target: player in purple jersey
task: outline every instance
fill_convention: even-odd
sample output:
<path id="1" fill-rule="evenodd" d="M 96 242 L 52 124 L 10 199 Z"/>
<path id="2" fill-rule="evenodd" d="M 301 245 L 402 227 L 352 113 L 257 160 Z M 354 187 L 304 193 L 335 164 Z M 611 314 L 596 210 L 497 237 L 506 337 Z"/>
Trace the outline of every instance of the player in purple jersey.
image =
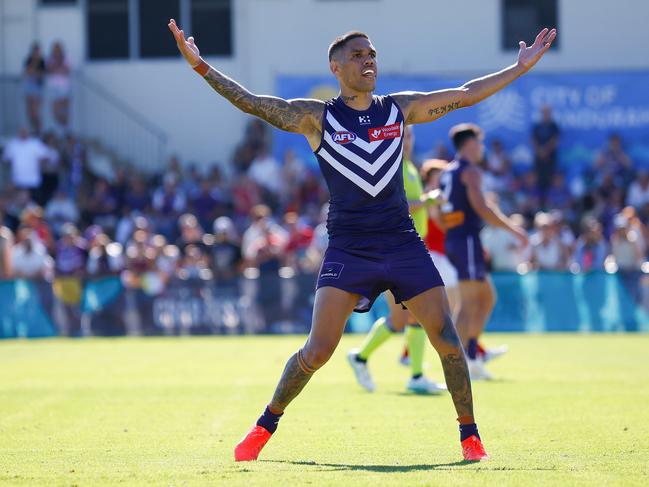
<path id="1" fill-rule="evenodd" d="M 456 159 L 447 166 L 442 173 L 440 182 L 445 203 L 441 206 L 442 218 L 446 232 L 445 248 L 447 256 L 457 271 L 459 281 L 460 307 L 456 322 L 457 328 L 466 351 L 471 379 L 491 379 L 491 376 L 484 366 L 484 359 L 479 352 L 478 340 L 495 305 L 495 293 L 487 272 L 483 249 L 480 238 L 480 233 L 485 221 L 491 225 L 508 230 L 520 240 L 523 246 L 527 246 L 527 235 L 524 229 L 517 226 L 501 213 L 497 205 L 487 202 L 482 190 L 482 175 L 478 165 L 484 157 L 483 133 L 475 124 L 459 124 L 451 129 L 450 136 L 456 151 Z"/>
<path id="2" fill-rule="evenodd" d="M 529 48 L 521 41 L 517 62 L 501 71 L 469 82 L 457 88 L 432 92 L 403 92 L 388 96 L 373 96 L 378 72 L 375 47 L 363 32 L 351 32 L 334 40 L 328 51 L 330 70 L 339 82 L 340 96 L 326 102 L 312 99 L 286 100 L 271 96 L 255 95 L 202 60 L 193 37 L 186 38 L 172 19 L 168 24 L 182 55 L 212 88 L 242 111 L 255 115 L 281 129 L 304 135 L 317 157 L 331 193 L 328 227 L 330 243 L 319 275 L 310 334 L 304 346 L 289 359 L 271 400 L 256 424 L 235 448 L 235 461 L 255 460 L 276 429 L 280 418 L 289 404 L 302 390 L 315 372 L 327 362 L 338 344 L 349 316 L 355 310 L 366 310 L 381 292 L 388 290 L 407 307 L 422 326 L 440 357 L 446 381 L 458 417 L 463 455 L 467 461 L 487 458 L 475 423 L 470 379 L 464 352 L 450 315 L 443 284 L 409 216 L 401 167 L 403 125 L 431 122 L 456 109 L 473 105 L 503 88 L 533 67 L 549 48 L 556 35 L 556 30 L 543 29 Z"/>

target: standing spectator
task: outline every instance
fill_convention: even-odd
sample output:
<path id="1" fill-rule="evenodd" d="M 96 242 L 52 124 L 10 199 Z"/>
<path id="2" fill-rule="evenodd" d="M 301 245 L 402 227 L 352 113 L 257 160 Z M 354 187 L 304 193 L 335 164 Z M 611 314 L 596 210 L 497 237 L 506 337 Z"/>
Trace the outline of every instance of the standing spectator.
<path id="1" fill-rule="evenodd" d="M 561 270 L 566 268 L 566 263 L 567 257 L 559 236 L 556 231 L 556 227 L 548 213 L 539 212 L 535 217 L 534 224 L 536 232 L 530 239 L 531 251 L 531 263 L 534 269 L 543 270 Z"/>
<path id="2" fill-rule="evenodd" d="M 29 54 L 24 62 L 23 79 L 27 116 L 33 133 L 40 134 L 42 126 L 41 119 L 41 112 L 45 74 L 46 70 L 45 63 L 39 44 L 35 41 L 31 47 Z"/>
<path id="3" fill-rule="evenodd" d="M 53 263 L 51 257 L 49 256 L 46 248 L 34 234 L 33 229 L 26 227 L 21 227 L 17 233 L 16 243 L 12 250 L 11 262 L 11 266 L 13 270 L 13 277 L 20 279 L 29 279 L 44 278 L 49 276 L 52 269 Z"/>
<path id="4" fill-rule="evenodd" d="M 541 110 L 541 120 L 533 126 L 532 133 L 532 141 L 534 152 L 534 163 L 538 181 L 538 185 L 541 191 L 543 199 L 550 185 L 557 166 L 557 150 L 559 142 L 560 131 L 557 123 L 553 120 L 552 111 L 550 107 L 546 105 Z"/>
<path id="5" fill-rule="evenodd" d="M 55 120 L 64 131 L 67 132 L 69 121 L 69 113 L 71 82 L 70 76 L 71 72 L 70 66 L 66 58 L 63 45 L 58 41 L 53 44 L 50 55 L 47 61 L 48 87 L 49 92 L 52 103 L 52 110 Z"/>
<path id="6" fill-rule="evenodd" d="M 607 254 L 607 246 L 603 236 L 601 223 L 591 217 L 587 217 L 583 224 L 584 231 L 582 235 L 578 238 L 575 253 L 575 261 L 579 266 L 581 270 L 586 272 L 596 270 L 603 270 L 605 261 Z"/>
<path id="7" fill-rule="evenodd" d="M 12 264 L 12 255 L 13 249 L 12 249 L 14 242 L 13 234 L 9 228 L 0 225 L 0 280 L 10 279 L 13 275 Z"/>
<path id="8" fill-rule="evenodd" d="M 32 197 L 35 197 L 36 190 L 41 186 L 42 181 L 41 168 L 41 164 L 48 155 L 47 149 L 40 139 L 30 136 L 27 128 L 21 128 L 17 137 L 10 140 L 4 149 L 3 160 L 8 162 L 11 166 L 11 176 L 13 185 L 17 188 L 26 189 L 32 191 Z"/>
<path id="9" fill-rule="evenodd" d="M 634 207 L 638 210 L 649 203 L 649 171 L 645 170 L 638 171 L 636 179 L 630 184 L 626 200 L 626 204 Z"/>
<path id="10" fill-rule="evenodd" d="M 213 224 L 214 240 L 212 247 L 212 261 L 215 278 L 225 280 L 235 278 L 241 266 L 242 258 L 241 246 L 238 241 L 237 235 L 232 220 L 224 216 L 216 219 Z"/>
<path id="11" fill-rule="evenodd" d="M 46 205 L 44 213 L 44 217 L 51 227 L 55 235 L 61 235 L 62 228 L 65 223 L 77 223 L 79 219 L 79 210 L 75 201 L 70 198 L 64 191 L 57 191 L 53 198 Z"/>

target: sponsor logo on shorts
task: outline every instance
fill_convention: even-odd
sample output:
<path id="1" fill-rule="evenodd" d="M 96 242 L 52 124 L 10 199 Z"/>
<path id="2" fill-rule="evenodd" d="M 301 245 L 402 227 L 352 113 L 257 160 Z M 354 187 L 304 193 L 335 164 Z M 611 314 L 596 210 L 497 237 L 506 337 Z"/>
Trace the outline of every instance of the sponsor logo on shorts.
<path id="1" fill-rule="evenodd" d="M 319 277 L 319 279 L 338 279 L 340 276 L 344 267 L 344 264 L 335 262 L 325 262 L 322 266 Z"/>
<path id="2" fill-rule="evenodd" d="M 396 122 L 392 124 L 380 127 L 372 128 L 368 129 L 368 133 L 370 142 L 374 141 L 390 139 L 396 138 L 401 136 L 400 122 Z"/>
<path id="3" fill-rule="evenodd" d="M 333 134 L 332 139 L 335 143 L 340 144 L 346 144 L 352 142 L 356 139 L 356 134 L 346 131 L 338 131 Z"/>

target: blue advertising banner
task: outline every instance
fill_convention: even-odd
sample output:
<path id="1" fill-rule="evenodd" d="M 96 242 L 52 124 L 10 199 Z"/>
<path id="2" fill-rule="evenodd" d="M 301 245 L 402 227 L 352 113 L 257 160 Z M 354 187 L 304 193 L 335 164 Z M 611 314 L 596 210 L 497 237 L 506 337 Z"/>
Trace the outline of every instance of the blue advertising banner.
<path id="1" fill-rule="evenodd" d="M 415 154 L 420 157 L 430 157 L 439 143 L 448 145 L 448 132 L 451 126 L 463 122 L 475 122 L 485 130 L 488 142 L 495 137 L 502 140 L 517 166 L 532 165 L 532 154 L 529 143 L 531 128 L 538 118 L 540 110 L 545 105 L 551 106 L 556 120 L 561 129 L 560 164 L 572 175 L 589 166 L 612 132 L 622 134 L 627 152 L 638 166 L 649 169 L 649 71 L 625 72 L 539 74 L 531 73 L 521 78 L 504 90 L 473 107 L 456 111 L 435 122 L 416 126 Z M 286 76 L 277 77 L 276 95 L 286 98 L 312 97 L 326 99 L 337 95 L 337 84 L 333 76 Z M 407 90 L 430 91 L 463 85 L 469 78 L 426 76 L 407 76 L 387 74 L 379 76 L 376 93 L 385 94 Z M 308 146 L 302 137 L 275 130 L 275 156 L 280 157 L 289 148 L 293 148 L 315 170 L 318 166 Z"/>
<path id="2" fill-rule="evenodd" d="M 298 274 L 288 277 L 269 272 L 252 279 L 242 277 L 226 281 L 172 280 L 156 293 L 148 293 L 141 289 L 124 288 L 119 277 L 109 277 L 85 282 L 83 300 L 74 306 L 64 305 L 52 291 L 51 283 L 44 281 L 0 281 L 0 338 L 31 338 L 64 335 L 72 336 L 250 334 L 267 334 L 308 333 L 311 325 L 315 274 Z M 649 332 L 649 274 L 635 272 L 610 274 L 603 272 L 576 274 L 565 272 L 536 272 L 523 275 L 499 272 L 491 274 L 499 299 L 487 326 L 489 332 Z M 353 314 L 347 326 L 347 332 L 366 332 L 377 318 L 390 312 L 382 295 L 368 313 Z"/>

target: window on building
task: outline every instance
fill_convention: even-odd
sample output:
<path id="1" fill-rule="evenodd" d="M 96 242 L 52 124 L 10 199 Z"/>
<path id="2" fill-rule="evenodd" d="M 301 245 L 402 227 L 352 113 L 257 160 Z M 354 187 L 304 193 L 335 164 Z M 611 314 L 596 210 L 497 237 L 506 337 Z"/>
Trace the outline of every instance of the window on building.
<path id="1" fill-rule="evenodd" d="M 231 0 L 192 0 L 191 5 L 191 30 L 192 34 L 196 39 L 202 54 L 207 55 L 231 55 L 233 51 L 232 44 L 232 15 Z"/>
<path id="2" fill-rule="evenodd" d="M 89 59 L 111 59 L 128 58 L 129 52 L 128 7 L 128 0 L 87 0 L 87 50 Z"/>
<path id="3" fill-rule="evenodd" d="M 175 42 L 167 27 L 168 22 L 170 18 L 180 19 L 179 0 L 139 0 L 139 35 L 140 57 L 169 57 L 178 55 L 178 50 Z"/>
<path id="4" fill-rule="evenodd" d="M 540 30 L 545 27 L 558 27 L 558 0 L 502 0 L 502 48 L 508 50 L 519 50 L 518 42 L 523 40 L 529 45 L 534 39 Z M 553 43 L 553 48 L 558 48 L 559 37 Z"/>

